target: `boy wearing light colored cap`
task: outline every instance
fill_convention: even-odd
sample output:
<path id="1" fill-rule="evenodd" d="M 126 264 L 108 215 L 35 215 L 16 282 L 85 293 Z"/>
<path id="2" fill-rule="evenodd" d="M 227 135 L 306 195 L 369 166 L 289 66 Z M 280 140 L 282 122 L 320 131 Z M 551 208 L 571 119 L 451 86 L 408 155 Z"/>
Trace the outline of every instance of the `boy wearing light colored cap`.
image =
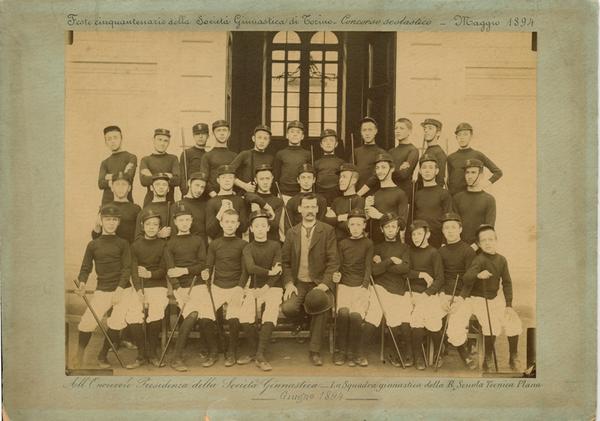
<path id="1" fill-rule="evenodd" d="M 490 194 L 484 191 L 481 186 L 483 171 L 483 163 L 476 159 L 466 160 L 464 176 L 467 186 L 467 190 L 457 193 L 453 198 L 453 209 L 461 218 L 463 222 L 463 229 L 461 237 L 466 243 L 470 245 L 476 250 L 478 249 L 476 234 L 478 227 L 483 224 L 494 226 L 496 218 L 496 205 L 495 198 Z"/>
<path id="2" fill-rule="evenodd" d="M 121 216 L 119 225 L 117 229 L 117 235 L 126 240 L 131 244 L 134 240 L 136 228 L 136 220 L 141 208 L 128 199 L 131 193 L 131 186 L 130 177 L 123 172 L 119 172 L 112 175 L 111 190 L 114 198 L 110 203 L 118 208 Z M 102 231 L 100 220 L 100 216 L 98 216 L 95 226 L 92 232 L 92 239 L 99 237 Z"/>
<path id="3" fill-rule="evenodd" d="M 98 184 L 99 188 L 103 191 L 101 202 L 102 205 L 111 202 L 114 198 L 111 187 L 114 176 L 120 173 L 124 175 L 132 186 L 137 166 L 137 156 L 122 149 L 122 130 L 117 126 L 108 126 L 103 129 L 105 144 L 109 148 L 111 155 L 101 162 L 99 171 Z M 132 194 L 130 189 L 127 196 L 127 200 L 133 202 Z"/>
<path id="4" fill-rule="evenodd" d="M 169 205 L 167 201 L 167 196 L 170 189 L 169 184 L 170 177 L 167 174 L 159 173 L 152 176 L 152 183 L 150 186 L 152 193 L 152 201 L 143 207 L 142 211 L 152 210 L 161 216 L 161 226 L 157 236 L 160 238 L 169 238 L 171 235 L 171 228 L 168 221 L 170 212 Z M 136 220 L 136 224 L 135 239 L 143 237 L 142 222 L 141 220 L 142 212 L 140 212 Z"/>
<path id="5" fill-rule="evenodd" d="M 181 309 L 185 305 L 182 315 L 183 321 L 179 327 L 179 332 L 173 356 L 171 360 L 171 367 L 177 371 L 184 372 L 188 370 L 183 360 L 183 352 L 189 335 L 204 308 L 210 303 L 206 286 L 200 278 L 200 274 L 208 266 L 205 246 L 203 240 L 198 236 L 192 235 L 190 231 L 193 218 L 190 210 L 180 201 L 174 215 L 178 232 L 169 239 L 165 251 L 165 259 L 168 278 L 178 305 Z M 202 330 L 206 337 L 210 336 L 212 332 L 206 328 Z M 193 288 L 190 287 L 196 278 Z"/>
<path id="6" fill-rule="evenodd" d="M 338 186 L 339 175 L 338 172 L 339 168 L 345 161 L 335 155 L 335 150 L 338 145 L 337 134 L 335 130 L 330 129 L 326 129 L 321 133 L 320 140 L 320 146 L 323 153 L 322 157 L 316 161 L 314 165 L 316 176 L 316 192 L 322 195 L 326 198 L 328 206 L 332 206 L 333 201 L 340 193 Z"/>
<path id="7" fill-rule="evenodd" d="M 308 195 L 314 195 L 317 199 L 318 210 L 317 215 L 317 220 L 324 221 L 327 208 L 327 201 L 324 196 L 318 193 L 313 193 L 314 185 L 316 180 L 314 167 L 311 164 L 307 163 L 301 165 L 296 172 L 298 173 L 297 182 L 300 188 L 300 192 L 293 196 L 286 204 L 287 213 L 289 216 L 293 225 L 299 224 L 302 218 L 299 209 L 302 199 Z M 285 224 L 286 231 L 291 228 L 288 223 Z"/>
<path id="8" fill-rule="evenodd" d="M 481 187 L 485 190 L 488 186 L 497 181 L 501 178 L 503 174 L 501 169 L 483 153 L 470 147 L 473 134 L 473 127 L 468 123 L 460 123 L 456 128 L 455 133 L 459 149 L 448 156 L 447 164 L 448 168 L 448 188 L 451 194 L 453 195 L 468 188 L 464 178 L 465 164 L 467 160 L 477 159 L 482 162 L 484 167 L 488 169 L 492 175 L 487 181 L 481 183 Z"/>
<path id="9" fill-rule="evenodd" d="M 383 320 L 384 309 L 387 318 L 385 322 L 391 329 L 394 336 L 397 340 L 405 366 L 412 366 L 413 362 L 412 356 L 410 319 L 412 307 L 411 301 L 407 292 L 406 277 L 409 271 L 410 265 L 409 247 L 400 241 L 398 234 L 400 230 L 399 217 L 394 213 L 386 213 L 379 221 L 379 226 L 384 235 L 384 241 L 375 244 L 372 269 L 373 277 L 377 294 L 371 290 L 368 308 L 363 329 L 363 339 L 365 346 L 371 342 L 375 336 L 376 330 Z M 386 357 L 393 366 L 397 367 L 401 366 L 392 339 L 387 344 Z M 377 295 L 381 301 L 380 306 Z"/>
<path id="10" fill-rule="evenodd" d="M 447 155 L 439 144 L 439 139 L 441 135 L 442 123 L 435 119 L 429 118 L 424 120 L 421 124 L 424 134 L 424 142 L 426 143 L 426 147 L 423 153 L 434 157 L 438 165 L 439 171 L 436 177 L 437 184 L 441 186 L 445 186 L 446 172 L 446 167 Z M 419 176 L 419 184 L 421 185 L 422 181 Z"/>
<path id="11" fill-rule="evenodd" d="M 281 260 L 281 246 L 279 242 L 267 239 L 267 234 L 270 229 L 269 216 L 265 211 L 259 210 L 251 213 L 250 218 L 250 229 L 255 239 L 243 248 L 243 259 L 250 281 L 242 306 L 240 319 L 250 351 L 250 355 L 255 361 L 257 366 L 264 371 L 270 371 L 272 368 L 266 357 L 266 350 L 273 331 L 276 326 L 283 293 L 281 278 L 282 271 Z"/>
<path id="12" fill-rule="evenodd" d="M 423 182 L 423 187 L 415 192 L 414 207 L 414 218 L 424 220 L 428 222 L 431 234 L 429 242 L 433 247 L 438 248 L 442 245 L 441 219 L 444 214 L 451 211 L 452 207 L 452 200 L 449 192 L 436 182 L 436 177 L 439 172 L 438 164 L 435 157 L 425 153 L 419 160 L 419 173 Z"/>
<path id="13" fill-rule="evenodd" d="M 304 126 L 302 122 L 296 120 L 288 123 L 286 133 L 286 137 L 288 141 L 288 146 L 276 153 L 273 163 L 273 174 L 276 182 L 278 182 L 280 192 L 285 203 L 294 195 L 300 191 L 300 187 L 298 184 L 298 169 L 304 164 L 311 162 L 311 156 L 310 152 L 301 146 L 301 142 L 304 138 Z"/>
<path id="14" fill-rule="evenodd" d="M 237 155 L 230 164 L 236 173 L 235 185 L 245 192 L 256 193 L 256 187 L 254 179 L 255 172 L 257 168 L 263 165 L 272 166 L 274 159 L 272 155 L 265 152 L 271 142 L 271 130 L 269 126 L 263 125 L 258 125 L 253 131 L 252 141 L 254 145 L 252 149 L 244 150 Z"/>
<path id="15" fill-rule="evenodd" d="M 394 168 L 394 164 L 392 158 L 386 151 L 375 158 L 375 174 L 380 182 L 380 189 L 372 196 L 365 198 L 365 204 L 367 215 L 376 222 L 386 213 L 392 212 L 399 216 L 400 230 L 404 231 L 407 222 L 408 206 L 408 199 L 404 191 L 393 182 L 392 175 Z M 370 226 L 370 233 L 372 240 L 376 243 L 383 241 L 383 233 L 375 227 Z"/>
<path id="16" fill-rule="evenodd" d="M 182 151 L 179 161 L 180 163 L 181 184 L 180 188 L 182 195 L 186 195 L 188 191 L 188 185 L 191 175 L 201 170 L 201 162 L 202 158 L 206 153 L 205 149 L 209 134 L 209 129 L 207 123 L 197 123 L 192 128 L 193 137 L 194 141 L 194 145 Z M 184 179 L 186 175 L 188 179 Z"/>
<path id="17" fill-rule="evenodd" d="M 78 277 L 79 286 L 75 292 L 82 297 L 86 292 L 86 284 L 94 265 L 97 277 L 97 285 L 93 295 L 89 302 L 96 314 L 101 319 L 112 308 L 111 314 L 107 321 L 107 335 L 115 346 L 119 343 L 120 331 L 126 327 L 125 314 L 126 316 L 128 300 L 124 298 L 131 292 L 129 288 L 130 266 L 130 248 L 127 241 L 115 234 L 120 220 L 120 213 L 118 208 L 110 203 L 102 207 L 100 212 L 102 228 L 102 235 L 88 243 L 85 252 Z M 92 313 L 88 307 L 84 313 L 78 326 L 79 334 L 77 364 L 80 368 L 83 364 L 85 350 L 97 325 Z M 102 368 L 108 368 L 112 365 L 106 360 L 110 344 L 106 337 L 98 357 L 98 365 Z"/>
<path id="18" fill-rule="evenodd" d="M 167 290 L 165 252 L 166 242 L 157 238 L 161 223 L 159 214 L 151 209 L 142 212 L 141 220 L 144 236 L 135 240 L 131 247 L 131 273 L 132 283 L 137 294 L 132 294 L 126 319 L 137 345 L 138 355 L 135 362 L 126 367 L 132 369 L 143 365 L 149 360 L 155 366 L 159 366 L 159 337 L 161 329 L 161 324 L 168 301 Z M 147 311 L 146 326 L 146 332 L 143 331 L 144 311 Z"/>
<path id="19" fill-rule="evenodd" d="M 237 229 L 237 235 L 241 238 L 242 234 L 247 230 L 247 205 L 245 200 L 240 196 L 235 194 L 233 190 L 235 179 L 235 172 L 230 165 L 222 165 L 217 170 L 217 181 L 219 188 L 217 195 L 208 200 L 206 207 L 206 231 L 209 237 L 213 240 L 223 235 L 221 223 L 221 217 L 224 211 L 229 210 L 235 210 L 239 216 L 239 223 Z"/>
<path id="20" fill-rule="evenodd" d="M 350 236 L 338 242 L 338 252 L 340 263 L 340 271 L 333 274 L 333 280 L 337 283 L 336 322 L 336 336 L 335 340 L 336 348 L 333 358 L 334 365 L 342 365 L 347 361 L 349 366 L 368 367 L 368 362 L 362 347 L 362 323 L 366 313 L 369 302 L 369 286 L 373 254 L 373 242 L 365 236 L 366 215 L 363 209 L 355 209 L 350 211 L 347 222 Z"/>
<path id="21" fill-rule="evenodd" d="M 518 342 L 519 336 L 522 332 L 522 323 L 518 315 L 512 307 L 513 301 L 513 286 L 506 258 L 497 253 L 497 236 L 493 226 L 484 224 L 479 227 L 476 233 L 477 241 L 481 251 L 473 260 L 470 266 L 464 275 L 464 282 L 470 290 L 470 296 L 466 304 L 470 306 L 470 313 L 476 316 L 482 328 L 485 344 L 484 370 L 491 370 L 493 350 L 496 338 L 503 330 L 507 337 L 509 346 L 509 364 L 511 369 L 517 371 L 521 368 L 518 356 Z M 463 329 L 460 334 L 453 338 L 449 336 L 451 343 L 459 345 L 466 340 L 466 329 Z M 500 286 L 503 290 L 500 296 Z"/>
<path id="22" fill-rule="evenodd" d="M 357 167 L 353 164 L 349 163 L 342 163 L 337 170 L 339 190 L 341 191 L 342 195 L 335 198 L 331 206 L 333 212 L 335 217 L 326 215 L 324 220 L 336 228 L 336 238 L 339 241 L 349 236 L 347 221 L 349 212 L 353 209 L 365 209 L 365 199 L 359 196 L 356 191 L 356 187 L 359 175 Z"/>
<path id="23" fill-rule="evenodd" d="M 359 121 L 360 134 L 363 141 L 363 146 L 356 148 L 354 156 L 356 161 L 355 163 L 358 169 L 359 175 L 357 186 L 358 189 L 361 189 L 373 174 L 376 158 L 381 154 L 386 152 L 384 149 L 379 147 L 376 143 L 376 137 L 378 130 L 378 126 L 376 120 L 370 117 L 366 116 Z"/>
<path id="24" fill-rule="evenodd" d="M 215 142 L 212 149 L 202 157 L 200 170 L 209 176 L 206 190 L 210 197 L 216 196 L 219 191 L 219 186 L 217 180 L 219 167 L 230 164 L 236 156 L 236 153 L 228 149 L 228 140 L 231 134 L 230 129 L 230 124 L 225 120 L 218 120 L 212 123 L 212 129 Z"/>
<path id="25" fill-rule="evenodd" d="M 411 316 L 410 324 L 412 332 L 413 357 L 417 370 L 425 370 L 425 361 L 423 349 L 424 340 L 428 335 L 434 342 L 434 355 L 438 355 L 438 350 L 442 334 L 442 319 L 444 315 L 441 309 L 438 294 L 444 280 L 444 271 L 441 257 L 438 251 L 429 244 L 430 230 L 426 220 L 415 220 L 409 228 L 412 243 L 410 247 L 410 269 L 407 280 L 410 298 L 414 306 Z"/>
<path id="26" fill-rule="evenodd" d="M 153 143 L 154 151 L 151 155 L 143 157 L 140 162 L 140 181 L 143 186 L 148 188 L 143 203 L 144 207 L 152 201 L 153 195 L 151 187 L 154 175 L 159 173 L 167 175 L 170 188 L 167 197 L 167 202 L 173 202 L 175 187 L 179 186 L 181 182 L 180 177 L 180 169 L 178 160 L 176 156 L 166 152 L 171 139 L 170 130 L 159 128 L 154 131 Z"/>
<path id="27" fill-rule="evenodd" d="M 465 303 L 469 296 L 469 287 L 464 281 L 464 274 L 471 264 L 475 256 L 475 252 L 468 244 L 461 240 L 462 221 L 459 215 L 455 213 L 446 213 L 442 218 L 442 230 L 446 244 L 438 250 L 443 262 L 444 272 L 444 282 L 439 294 L 442 310 L 448 319 L 447 335 L 451 344 L 455 345 L 462 360 L 469 369 L 473 369 L 477 366 L 475 362 L 470 356 L 464 340 L 455 338 L 463 336 L 463 332 L 467 329 L 471 314 L 468 307 Z"/>

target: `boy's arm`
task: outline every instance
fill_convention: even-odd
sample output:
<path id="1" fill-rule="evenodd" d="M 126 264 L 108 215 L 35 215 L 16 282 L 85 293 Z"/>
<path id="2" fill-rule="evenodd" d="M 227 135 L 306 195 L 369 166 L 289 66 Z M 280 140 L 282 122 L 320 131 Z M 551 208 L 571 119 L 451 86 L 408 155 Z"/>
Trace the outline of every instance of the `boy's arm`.
<path id="1" fill-rule="evenodd" d="M 180 166 L 177 157 L 174 155 L 172 155 L 171 170 L 172 176 L 170 180 L 169 181 L 169 185 L 173 188 L 181 185 L 181 179 Z"/>
<path id="2" fill-rule="evenodd" d="M 198 237 L 198 246 L 196 254 L 196 263 L 192 265 L 187 268 L 190 275 L 194 275 L 195 276 L 200 274 L 206 267 L 206 251 L 204 246 L 204 242 Z"/>
<path id="3" fill-rule="evenodd" d="M 270 268 L 265 268 L 261 266 L 257 265 L 252 254 L 251 249 L 251 245 L 247 245 L 243 250 L 243 258 L 246 269 L 249 275 L 269 276 L 268 275 Z"/>
<path id="4" fill-rule="evenodd" d="M 121 275 L 119 285 L 119 287 L 123 288 L 127 288 L 129 285 L 129 281 L 131 274 L 131 258 L 130 247 L 127 241 L 123 240 L 123 248 L 121 254 Z"/>
<path id="5" fill-rule="evenodd" d="M 496 204 L 495 199 L 494 197 L 490 195 L 489 198 L 490 198 L 486 211 L 485 219 L 484 223 L 490 225 L 495 226 L 496 216 Z"/>
<path id="6" fill-rule="evenodd" d="M 154 279 L 164 279 L 166 275 L 166 263 L 164 250 L 163 248 L 163 253 L 161 253 L 161 258 L 160 260 L 158 269 L 151 271 L 151 278 Z M 158 241 L 164 241 L 162 240 L 155 240 Z"/>
<path id="7" fill-rule="evenodd" d="M 132 184 L 135 176 L 135 174 L 137 167 L 137 156 L 133 154 L 130 153 L 128 163 L 124 172 L 127 176 L 130 182 L 130 184 Z"/>
<path id="8" fill-rule="evenodd" d="M 151 185 L 152 183 L 152 175 L 149 176 L 142 173 L 143 170 L 148 170 L 149 172 L 148 163 L 148 157 L 143 157 L 140 162 L 140 170 L 139 174 L 140 178 L 140 182 L 142 186 L 147 187 Z"/>
<path id="9" fill-rule="evenodd" d="M 502 171 L 492 160 L 488 158 L 485 154 L 481 153 L 481 157 L 484 165 L 492 174 L 492 175 L 489 179 L 489 183 L 493 183 L 497 181 L 503 176 L 503 172 Z"/>
<path id="10" fill-rule="evenodd" d="M 402 263 L 398 265 L 394 264 L 391 265 L 388 270 L 392 273 L 405 276 L 409 273 L 410 265 L 410 255 L 408 247 L 407 247 L 401 256 L 399 256 L 402 261 Z"/>
<path id="11" fill-rule="evenodd" d="M 86 283 L 91 272 L 93 268 L 93 259 L 94 247 L 90 241 L 86 247 L 80 270 L 78 277 L 78 281 Z"/>
<path id="12" fill-rule="evenodd" d="M 368 287 L 372 274 L 372 263 L 374 252 L 374 247 L 373 242 L 369 239 L 367 246 L 365 256 L 365 273 L 362 287 Z"/>
<path id="13" fill-rule="evenodd" d="M 206 208 L 206 233 L 213 239 L 217 238 L 220 233 L 220 222 L 216 219 L 216 215 L 218 211 L 216 208 L 219 203 L 217 200 L 210 199 L 207 203 Z"/>
<path id="14" fill-rule="evenodd" d="M 477 275 L 483 270 L 480 259 L 479 260 L 476 256 L 472 261 L 470 266 L 468 268 L 463 277 L 463 288 L 460 295 L 464 298 L 466 298 L 470 295 L 472 288 L 474 284 L 477 280 Z"/>
<path id="15" fill-rule="evenodd" d="M 444 282 L 444 271 L 442 259 L 439 253 L 436 250 L 433 256 L 433 282 L 426 291 L 427 295 L 432 295 L 438 293 L 442 286 Z"/>
<path id="16" fill-rule="evenodd" d="M 164 254 L 164 258 L 166 265 L 166 269 L 170 269 L 175 267 L 174 257 L 170 248 L 170 241 L 168 241 L 165 247 Z M 178 278 L 176 278 L 168 277 L 169 280 L 173 289 L 175 290 L 179 288 L 180 286 Z"/>
<path id="17" fill-rule="evenodd" d="M 272 263 L 274 267 L 277 264 L 281 264 L 282 257 L 281 252 L 281 246 L 277 243 L 274 244 L 275 252 Z M 266 284 L 270 286 L 268 287 L 272 287 L 282 275 L 281 274 L 279 275 L 269 276 Z"/>
<path id="18" fill-rule="evenodd" d="M 507 259 L 503 257 L 503 265 L 501 274 L 502 282 L 502 286 L 506 304 L 506 307 L 512 307 L 513 294 L 512 281 L 509 271 Z"/>
<path id="19" fill-rule="evenodd" d="M 106 181 L 106 176 L 108 172 L 105 161 L 102 161 L 100 165 L 99 172 L 98 183 L 99 189 L 103 190 L 109 188 L 109 183 L 107 179 Z"/>

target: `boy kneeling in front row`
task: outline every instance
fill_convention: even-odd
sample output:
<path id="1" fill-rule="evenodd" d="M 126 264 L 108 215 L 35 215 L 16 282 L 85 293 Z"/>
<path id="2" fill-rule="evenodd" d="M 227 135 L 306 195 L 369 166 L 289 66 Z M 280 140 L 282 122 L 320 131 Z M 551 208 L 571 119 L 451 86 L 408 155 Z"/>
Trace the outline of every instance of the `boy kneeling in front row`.
<path id="1" fill-rule="evenodd" d="M 267 237 L 269 229 L 269 214 L 262 209 L 251 213 L 250 218 L 250 229 L 255 239 L 243 248 L 244 263 L 250 279 L 250 284 L 243 302 L 240 317 L 240 321 L 246 337 L 251 357 L 262 371 L 271 371 L 272 367 L 266 358 L 265 353 L 273 331 L 277 323 L 283 292 L 280 276 L 282 272 L 281 261 L 281 247 L 278 241 L 270 240 Z M 265 310 L 261 311 L 264 304 Z M 247 360 L 246 356 L 242 360 Z"/>

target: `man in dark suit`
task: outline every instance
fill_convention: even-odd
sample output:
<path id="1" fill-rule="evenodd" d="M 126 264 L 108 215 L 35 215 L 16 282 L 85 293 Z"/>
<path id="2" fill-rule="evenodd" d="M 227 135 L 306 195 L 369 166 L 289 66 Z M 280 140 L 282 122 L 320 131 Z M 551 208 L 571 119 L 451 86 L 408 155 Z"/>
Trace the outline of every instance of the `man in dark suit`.
<path id="1" fill-rule="evenodd" d="M 305 312 L 308 308 L 314 309 L 314 303 L 305 302 L 306 295 L 313 289 L 322 290 L 323 294 L 313 293 L 309 296 L 327 296 L 327 300 L 332 304 L 334 284 L 332 278 L 333 273 L 338 270 L 339 264 L 335 231 L 333 227 L 316 219 L 318 211 L 317 198 L 313 193 L 303 197 L 297 209 L 302 217 L 302 221 L 287 232 L 282 251 L 283 279 L 285 289 L 281 308 L 286 317 L 300 322 L 306 317 Z M 329 306 L 324 306 L 325 310 L 317 314 L 313 311 L 307 311 L 313 313 L 311 323 L 311 335 L 309 349 L 309 358 L 314 365 L 319 366 L 323 364 L 320 354 L 321 342 L 327 323 Z"/>

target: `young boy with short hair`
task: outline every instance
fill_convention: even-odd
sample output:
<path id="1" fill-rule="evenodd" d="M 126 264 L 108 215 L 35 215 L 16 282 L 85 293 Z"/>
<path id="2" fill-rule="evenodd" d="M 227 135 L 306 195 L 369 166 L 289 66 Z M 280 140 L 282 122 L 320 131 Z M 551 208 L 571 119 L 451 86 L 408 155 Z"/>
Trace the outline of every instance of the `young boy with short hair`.
<path id="1" fill-rule="evenodd" d="M 152 201 L 144 206 L 143 211 L 153 210 L 160 215 L 161 221 L 161 227 L 157 235 L 160 238 L 169 238 L 171 235 L 171 227 L 169 226 L 170 210 L 170 204 L 167 200 L 169 189 L 170 191 L 169 182 L 170 178 L 167 174 L 159 173 L 152 176 L 152 183 L 150 187 L 152 192 Z M 139 238 L 143 238 L 142 224 L 141 219 L 142 213 L 140 212 L 136 218 L 135 235 L 135 239 Z"/>
<path id="2" fill-rule="evenodd" d="M 229 122 L 225 120 L 218 120 L 212 123 L 212 129 L 215 142 L 212 149 L 202 157 L 200 170 L 209 176 L 206 190 L 208 195 L 212 197 L 216 196 L 220 188 L 217 181 L 219 174 L 218 170 L 221 166 L 230 164 L 236 156 L 236 153 L 228 149 L 228 141 L 231 135 L 230 126 Z"/>
<path id="3" fill-rule="evenodd" d="M 105 143 L 111 152 L 110 156 L 101 162 L 99 171 L 98 186 L 103 191 L 101 203 L 103 205 L 111 202 L 114 198 L 112 188 L 112 183 L 116 174 L 123 173 L 131 186 L 133 182 L 137 165 L 137 156 L 122 149 L 122 131 L 118 126 L 112 125 L 104 128 L 103 131 Z M 128 190 L 127 200 L 133 202 L 131 190 Z"/>
<path id="4" fill-rule="evenodd" d="M 338 175 L 339 190 L 341 191 L 342 195 L 335 198 L 331 206 L 334 215 L 328 216 L 326 213 L 325 221 L 336 227 L 336 238 L 339 241 L 349 236 L 347 221 L 349 212 L 353 209 L 365 209 L 365 200 L 357 194 L 356 189 L 359 174 L 356 165 L 349 163 L 342 163 L 336 172 Z"/>
<path id="5" fill-rule="evenodd" d="M 298 170 L 304 164 L 311 162 L 311 153 L 301 146 L 301 142 L 304 138 L 304 126 L 302 122 L 296 120 L 288 123 L 286 133 L 286 137 L 288 141 L 288 146 L 276 153 L 273 163 L 273 172 L 275 180 L 279 183 L 282 198 L 286 204 L 289 199 L 300 191 L 300 187 L 298 183 Z"/>
<path id="6" fill-rule="evenodd" d="M 235 179 L 235 172 L 230 165 L 221 165 L 217 171 L 217 181 L 219 188 L 217 195 L 208 200 L 206 207 L 206 231 L 209 237 L 213 240 L 223 235 L 221 220 L 221 216 L 226 209 L 235 210 L 239 217 L 237 228 L 237 234 L 240 238 L 247 228 L 247 205 L 244 199 L 240 196 L 235 194 L 233 190 Z"/>
<path id="7" fill-rule="evenodd" d="M 181 182 L 180 189 L 183 196 L 184 196 L 188 193 L 190 177 L 201 170 L 201 162 L 202 158 L 206 153 L 206 145 L 209 135 L 209 129 L 207 123 L 197 123 L 192 128 L 192 132 L 194 141 L 194 145 L 182 151 L 179 161 L 180 165 Z"/>
<path id="8" fill-rule="evenodd" d="M 335 130 L 329 129 L 324 129 L 320 136 L 320 146 L 323 153 L 322 157 L 316 161 L 314 165 L 316 174 L 316 192 L 322 195 L 326 198 L 328 206 L 332 206 L 333 200 L 341 194 L 338 188 L 339 181 L 339 175 L 338 171 L 340 167 L 344 162 L 343 159 L 335 155 L 335 150 L 338 144 L 337 134 Z"/>
<path id="9" fill-rule="evenodd" d="M 180 169 L 178 160 L 176 156 L 166 152 L 171 140 L 171 135 L 169 130 L 159 128 L 154 131 L 153 143 L 154 151 L 151 155 L 143 157 L 140 162 L 140 181 L 143 186 L 148 188 L 143 203 L 144 207 L 153 200 L 153 193 L 151 187 L 154 180 L 153 176 L 159 173 L 164 174 L 168 177 L 168 183 L 170 188 L 166 199 L 169 203 L 174 201 L 174 195 L 175 187 L 180 186 Z"/>
<path id="10" fill-rule="evenodd" d="M 259 125 L 255 127 L 252 138 L 253 148 L 241 152 L 229 163 L 236 173 L 235 185 L 246 193 L 250 192 L 252 193 L 256 191 L 256 185 L 254 179 L 256 169 L 263 165 L 272 166 L 274 157 L 266 152 L 271 140 L 271 129 L 265 125 Z"/>
<path id="11" fill-rule="evenodd" d="M 321 194 L 313 193 L 314 184 L 316 180 L 314 167 L 310 164 L 302 164 L 298 170 L 298 175 L 297 180 L 300 187 L 300 192 L 293 196 L 286 204 L 287 213 L 289 216 L 293 225 L 295 225 L 301 222 L 302 217 L 299 211 L 300 204 L 303 198 L 310 194 L 314 194 L 317 199 L 318 211 L 316 216 L 318 221 L 324 221 L 327 210 L 327 200 Z"/>

